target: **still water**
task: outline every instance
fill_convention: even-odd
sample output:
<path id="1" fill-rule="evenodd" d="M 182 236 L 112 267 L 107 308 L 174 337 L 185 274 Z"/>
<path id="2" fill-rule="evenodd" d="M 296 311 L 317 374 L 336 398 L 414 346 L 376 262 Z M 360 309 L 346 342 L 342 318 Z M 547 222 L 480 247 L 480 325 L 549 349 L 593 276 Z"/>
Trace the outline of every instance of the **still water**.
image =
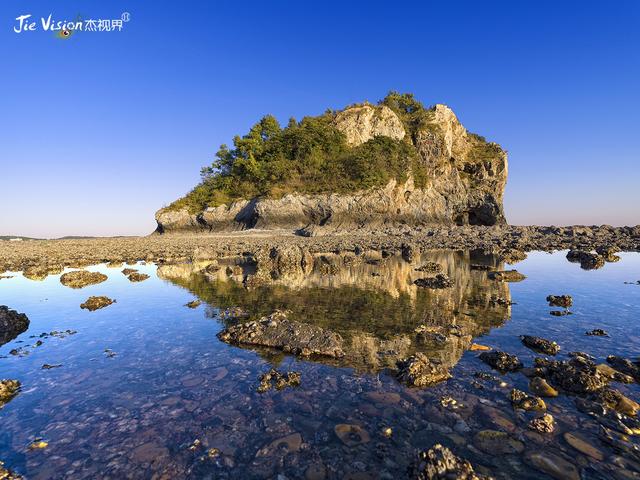
<path id="1" fill-rule="evenodd" d="M 495 257 L 471 252 L 435 251 L 411 263 L 395 257 L 372 261 L 350 261 L 330 255 L 317 259 L 311 271 L 291 273 L 247 289 L 243 282 L 251 266 L 205 271 L 194 265 L 136 265 L 139 272 L 151 275 L 148 280 L 133 284 L 118 269 L 100 265 L 86 268 L 108 274 L 108 281 L 76 290 L 61 285 L 58 274 L 36 282 L 17 274 L 0 280 L 0 303 L 29 316 L 30 329 L 0 348 L 0 377 L 21 381 L 21 392 L 0 410 L 0 459 L 11 469 L 31 479 L 74 478 L 167 478 L 392 479 L 409 478 L 409 468 L 419 452 L 439 442 L 473 463 L 478 472 L 506 478 L 634 478 L 640 470 L 640 456 L 603 442 L 600 423 L 576 408 L 574 396 L 564 394 L 544 400 L 557 425 L 553 433 L 539 434 L 526 427 L 533 414 L 513 410 L 509 397 L 512 388 L 528 391 L 528 378 L 520 372 L 501 374 L 482 362 L 470 348 L 473 342 L 517 355 L 528 368 L 539 355 L 521 344 L 519 335 L 535 335 L 557 341 L 562 348 L 556 359 L 565 361 L 569 352 L 582 351 L 604 364 L 608 354 L 637 359 L 640 336 L 640 255 L 628 253 L 599 270 L 585 271 L 565 259 L 565 253 L 532 253 L 515 267 L 528 278 L 515 284 L 492 281 L 476 265 L 505 268 Z M 222 328 L 269 314 L 276 309 L 289 310 L 289 318 L 339 332 L 346 342 L 344 359 L 302 359 L 271 350 L 226 345 L 215 336 Z M 428 389 L 407 388 L 396 380 L 393 370 L 397 361 L 420 351 L 451 368 L 452 378 Z M 426 262 L 437 262 L 453 281 L 453 287 L 436 291 L 417 287 L 411 282 L 425 275 L 415 269 Z M 259 376 L 272 368 L 301 373 L 301 386 L 258 393 Z M 544 298 L 551 294 L 570 294 L 574 301 L 570 316 L 553 317 Z M 92 313 L 79 307 L 90 295 L 106 295 L 118 302 Z M 504 431 L 500 448 L 493 448 L 477 436 L 479 431 Z M 638 384 L 610 384 L 632 400 L 640 400 Z M 220 313 L 238 306 L 250 316 L 237 319 Z M 597 328 L 607 330 L 609 337 L 586 336 L 584 332 Z M 199 297 L 203 303 L 193 310 L 184 305 Z M 421 325 L 441 335 L 418 335 Z M 28 448 L 36 441 L 46 442 L 46 448 Z M 69 330 L 69 335 L 39 335 Z M 487 372 L 496 377 L 478 377 L 477 372 Z"/>

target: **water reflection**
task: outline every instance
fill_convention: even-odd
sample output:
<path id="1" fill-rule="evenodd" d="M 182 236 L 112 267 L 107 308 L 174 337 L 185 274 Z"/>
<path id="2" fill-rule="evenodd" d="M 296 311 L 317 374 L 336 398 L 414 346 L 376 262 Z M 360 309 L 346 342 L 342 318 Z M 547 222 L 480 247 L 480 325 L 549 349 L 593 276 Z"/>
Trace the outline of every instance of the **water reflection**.
<path id="1" fill-rule="evenodd" d="M 208 315 L 219 320 L 225 326 L 248 319 L 223 318 L 219 313 L 228 308 L 239 307 L 247 311 L 250 319 L 261 318 L 277 309 L 288 310 L 291 319 L 312 324 L 340 333 L 345 340 L 345 357 L 338 359 L 317 359 L 331 365 L 352 367 L 360 371 L 376 372 L 395 366 L 396 361 L 420 351 L 452 368 L 471 344 L 472 338 L 488 332 L 491 328 L 502 325 L 511 315 L 510 291 L 507 283 L 490 280 L 480 264 L 496 270 L 502 267 L 497 257 L 476 252 L 433 251 L 421 255 L 409 262 L 398 256 L 383 257 L 375 254 L 315 254 L 305 262 L 272 269 L 249 258 L 231 259 L 212 264 L 207 263 L 159 266 L 157 276 L 189 290 L 209 305 Z M 425 273 L 420 267 L 426 265 L 433 268 L 433 264 L 441 265 L 441 271 L 452 279 L 453 287 L 433 290 L 417 287 L 413 280 L 434 274 Z M 264 357 L 277 364 L 282 355 L 253 347 Z"/>

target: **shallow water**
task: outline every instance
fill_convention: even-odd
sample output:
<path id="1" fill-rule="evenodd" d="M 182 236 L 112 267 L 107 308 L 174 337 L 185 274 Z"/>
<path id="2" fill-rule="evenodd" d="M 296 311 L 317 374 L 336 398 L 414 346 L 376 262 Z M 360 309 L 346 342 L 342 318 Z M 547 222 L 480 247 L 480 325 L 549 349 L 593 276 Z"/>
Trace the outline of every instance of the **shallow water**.
<path id="1" fill-rule="evenodd" d="M 0 377 L 20 380 L 23 390 L 0 410 L 0 461 L 30 478 L 273 478 L 406 478 L 418 451 L 440 442 L 471 461 L 478 471 L 502 478 L 547 478 L 530 459 L 533 452 L 550 453 L 580 469 L 584 478 L 632 478 L 638 465 L 598 439 L 599 423 L 576 409 L 573 397 L 565 395 L 545 400 L 556 421 L 556 432 L 542 436 L 526 429 L 530 414 L 515 413 L 508 397 L 512 387 L 527 391 L 528 379 L 521 373 L 500 374 L 478 360 L 478 352 L 467 350 L 473 341 L 518 355 L 528 367 L 538 355 L 520 344 L 519 334 L 537 335 L 557 341 L 562 349 L 557 358 L 566 360 L 568 352 L 583 351 L 593 355 L 600 364 L 611 354 L 635 359 L 640 345 L 640 285 L 624 284 L 640 280 L 640 254 L 621 254 L 622 260 L 595 271 L 585 271 L 565 259 L 565 253 L 532 253 L 515 267 L 528 277 L 522 282 L 509 284 L 488 280 L 486 272 L 470 269 L 471 263 L 503 268 L 495 258 L 475 253 L 442 251 L 427 253 L 413 265 L 394 257 L 372 262 L 346 261 L 329 256 L 316 260 L 314 271 L 295 272 L 249 290 L 242 285 L 243 274 L 229 275 L 224 267 L 214 274 L 194 273 L 194 266 L 135 266 L 152 278 L 133 284 L 118 269 L 96 266 L 87 269 L 108 274 L 107 282 L 77 290 L 62 286 L 56 274 L 35 282 L 20 276 L 0 280 L 0 303 L 29 316 L 29 330 L 0 348 Z M 302 359 L 269 350 L 233 347 L 219 341 L 215 333 L 238 320 L 221 319 L 220 310 L 240 306 L 256 319 L 278 308 L 290 310 L 289 317 L 339 332 L 345 339 L 347 355 L 342 359 Z M 428 389 L 409 388 L 397 382 L 392 371 L 396 361 L 420 350 L 452 367 L 453 378 Z M 483 429 L 506 431 L 525 450 L 497 455 L 481 451 L 473 436 Z M 455 284 L 449 290 L 418 289 L 411 281 L 424 275 L 414 269 L 427 260 L 441 264 Z M 301 387 L 257 393 L 258 376 L 273 367 L 301 373 Z M 572 316 L 553 317 L 544 298 L 550 294 L 573 295 Z M 440 341 L 421 337 L 414 332 L 419 325 L 444 328 L 456 325 L 456 334 Z M 118 303 L 92 313 L 78 307 L 91 295 L 108 295 Z M 598 460 L 569 446 L 562 434 L 576 431 L 594 450 Z M 357 425 L 359 434 L 341 440 L 334 429 L 339 424 Z M 634 401 L 640 399 L 639 385 L 611 384 Z M 41 332 L 77 330 L 66 338 L 46 337 L 35 347 Z M 587 337 L 584 332 L 596 328 L 607 330 L 610 337 Z M 475 378 L 477 371 L 490 372 L 504 382 Z M 46 449 L 28 449 L 36 438 L 48 442 Z M 193 310 L 183 304 L 200 297 L 204 304 Z M 43 370 L 43 364 L 63 366 Z"/>

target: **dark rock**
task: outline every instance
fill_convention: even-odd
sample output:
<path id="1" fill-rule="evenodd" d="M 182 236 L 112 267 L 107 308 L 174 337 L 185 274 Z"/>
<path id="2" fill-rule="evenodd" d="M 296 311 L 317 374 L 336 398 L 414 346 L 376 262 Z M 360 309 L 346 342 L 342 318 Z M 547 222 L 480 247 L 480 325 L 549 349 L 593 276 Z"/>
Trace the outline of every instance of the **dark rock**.
<path id="1" fill-rule="evenodd" d="M 334 357 L 340 357 L 344 356 L 342 337 L 338 334 L 321 328 L 317 326 L 289 320 L 284 312 L 277 311 L 262 319 L 230 327 L 218 333 L 218 338 L 227 343 L 252 345 L 276 348 L 288 353 L 305 356 L 314 355 L 322 355 Z"/>
<path id="2" fill-rule="evenodd" d="M 618 247 L 612 245 L 610 246 L 600 246 L 595 248 L 596 252 L 604 258 L 606 262 L 618 262 L 621 258 L 615 254 L 619 251 Z"/>
<path id="3" fill-rule="evenodd" d="M 489 265 L 477 264 L 471 264 L 470 266 L 470 270 L 483 271 L 488 271 L 492 270 L 493 267 Z"/>
<path id="4" fill-rule="evenodd" d="M 437 444 L 428 450 L 421 452 L 417 461 L 412 468 L 411 477 L 420 480 L 490 480 L 493 478 L 476 474 L 473 467 L 469 461 L 462 459 L 454 454 L 447 447 Z"/>
<path id="5" fill-rule="evenodd" d="M 593 330 L 585 332 L 586 335 L 591 336 L 609 336 L 609 335 L 605 330 L 601 329 L 593 329 Z"/>
<path id="6" fill-rule="evenodd" d="M 20 334 L 27 330 L 30 322 L 26 315 L 10 309 L 6 306 L 2 305 L 0 308 L 0 346 L 14 339 Z"/>
<path id="7" fill-rule="evenodd" d="M 553 295 L 548 295 L 546 300 L 549 304 L 549 306 L 553 306 L 567 308 L 571 307 L 573 303 L 573 298 L 569 295 L 561 295 L 557 296 Z"/>
<path id="8" fill-rule="evenodd" d="M 493 368 L 502 372 L 516 371 L 524 366 L 517 356 L 508 354 L 508 353 L 500 351 L 493 351 L 491 352 L 483 352 L 479 357 L 482 361 L 489 365 Z"/>
<path id="9" fill-rule="evenodd" d="M 502 252 L 500 255 L 501 259 L 506 263 L 511 265 L 524 260 L 527 258 L 527 254 L 520 250 L 514 249 L 513 249 Z"/>
<path id="10" fill-rule="evenodd" d="M 434 277 L 428 277 L 417 279 L 413 282 L 416 286 L 423 288 L 436 289 L 440 289 L 449 288 L 452 286 L 452 282 L 446 274 L 438 274 Z"/>
<path id="11" fill-rule="evenodd" d="M 62 284 L 71 288 L 78 289 L 91 285 L 99 284 L 107 280 L 107 276 L 99 272 L 91 272 L 84 270 L 76 270 L 78 271 L 67 272 L 60 277 L 60 281 Z"/>
<path id="12" fill-rule="evenodd" d="M 557 317 L 570 315 L 573 313 L 567 310 L 562 310 L 558 311 L 558 310 L 548 312 L 553 316 L 559 316 Z"/>
<path id="13" fill-rule="evenodd" d="M 533 411 L 546 410 L 546 405 L 544 401 L 540 398 L 535 396 L 529 395 L 527 393 L 517 389 L 512 389 L 510 393 L 510 397 L 513 408 L 529 411 Z"/>
<path id="14" fill-rule="evenodd" d="M 427 356 L 421 353 L 417 353 L 403 360 L 397 362 L 398 371 L 397 376 L 398 380 L 410 386 L 419 387 L 429 386 L 452 377 L 447 368 L 438 362 L 430 360 Z"/>
<path id="15" fill-rule="evenodd" d="M 538 352 L 543 353 L 549 355 L 556 355 L 560 350 L 560 348 L 556 342 L 552 341 L 540 337 L 524 335 L 520 337 L 523 344 L 527 347 Z"/>
<path id="16" fill-rule="evenodd" d="M 411 244 L 403 243 L 401 246 L 401 254 L 403 259 L 411 264 L 420 254 L 420 250 L 416 246 Z"/>
<path id="17" fill-rule="evenodd" d="M 90 311 L 94 311 L 99 309 L 104 308 L 116 302 L 116 300 L 113 300 L 108 297 L 104 296 L 90 296 L 85 302 L 80 305 L 81 309 L 86 309 Z"/>
<path id="18" fill-rule="evenodd" d="M 580 394 L 592 393 L 605 387 L 608 383 L 609 379 L 600 373 L 597 369 L 594 362 L 584 357 L 576 356 L 567 361 L 557 361 L 539 362 L 537 358 L 535 363 L 544 363 L 547 370 L 549 380 L 555 385 L 568 392 Z"/>

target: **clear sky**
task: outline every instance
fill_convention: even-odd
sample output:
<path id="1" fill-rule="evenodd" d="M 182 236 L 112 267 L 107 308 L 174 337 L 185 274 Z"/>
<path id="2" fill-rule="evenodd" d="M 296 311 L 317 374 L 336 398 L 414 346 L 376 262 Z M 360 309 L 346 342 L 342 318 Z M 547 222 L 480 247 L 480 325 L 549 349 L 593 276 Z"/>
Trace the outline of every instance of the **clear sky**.
<path id="1" fill-rule="evenodd" d="M 0 3 L 0 104 L 3 114 L 0 118 L 0 233 L 36 236 L 146 234 L 155 229 L 154 211 L 187 192 L 199 179 L 200 167 L 210 163 L 217 148 L 269 112 L 283 121 L 364 100 L 377 101 L 391 89 L 413 93 L 426 104 L 445 103 L 452 107 L 467 128 L 497 142 L 509 151 L 510 171 L 504 204 L 510 224 L 639 224 L 640 215 L 640 2 L 632 0 L 574 1 L 290 1 L 4 0 Z M 124 11 L 131 15 L 122 32 L 79 32 L 64 41 L 41 29 L 40 16 L 57 19 L 120 18 Z M 39 30 L 15 33 L 16 16 L 32 13 Z"/>

